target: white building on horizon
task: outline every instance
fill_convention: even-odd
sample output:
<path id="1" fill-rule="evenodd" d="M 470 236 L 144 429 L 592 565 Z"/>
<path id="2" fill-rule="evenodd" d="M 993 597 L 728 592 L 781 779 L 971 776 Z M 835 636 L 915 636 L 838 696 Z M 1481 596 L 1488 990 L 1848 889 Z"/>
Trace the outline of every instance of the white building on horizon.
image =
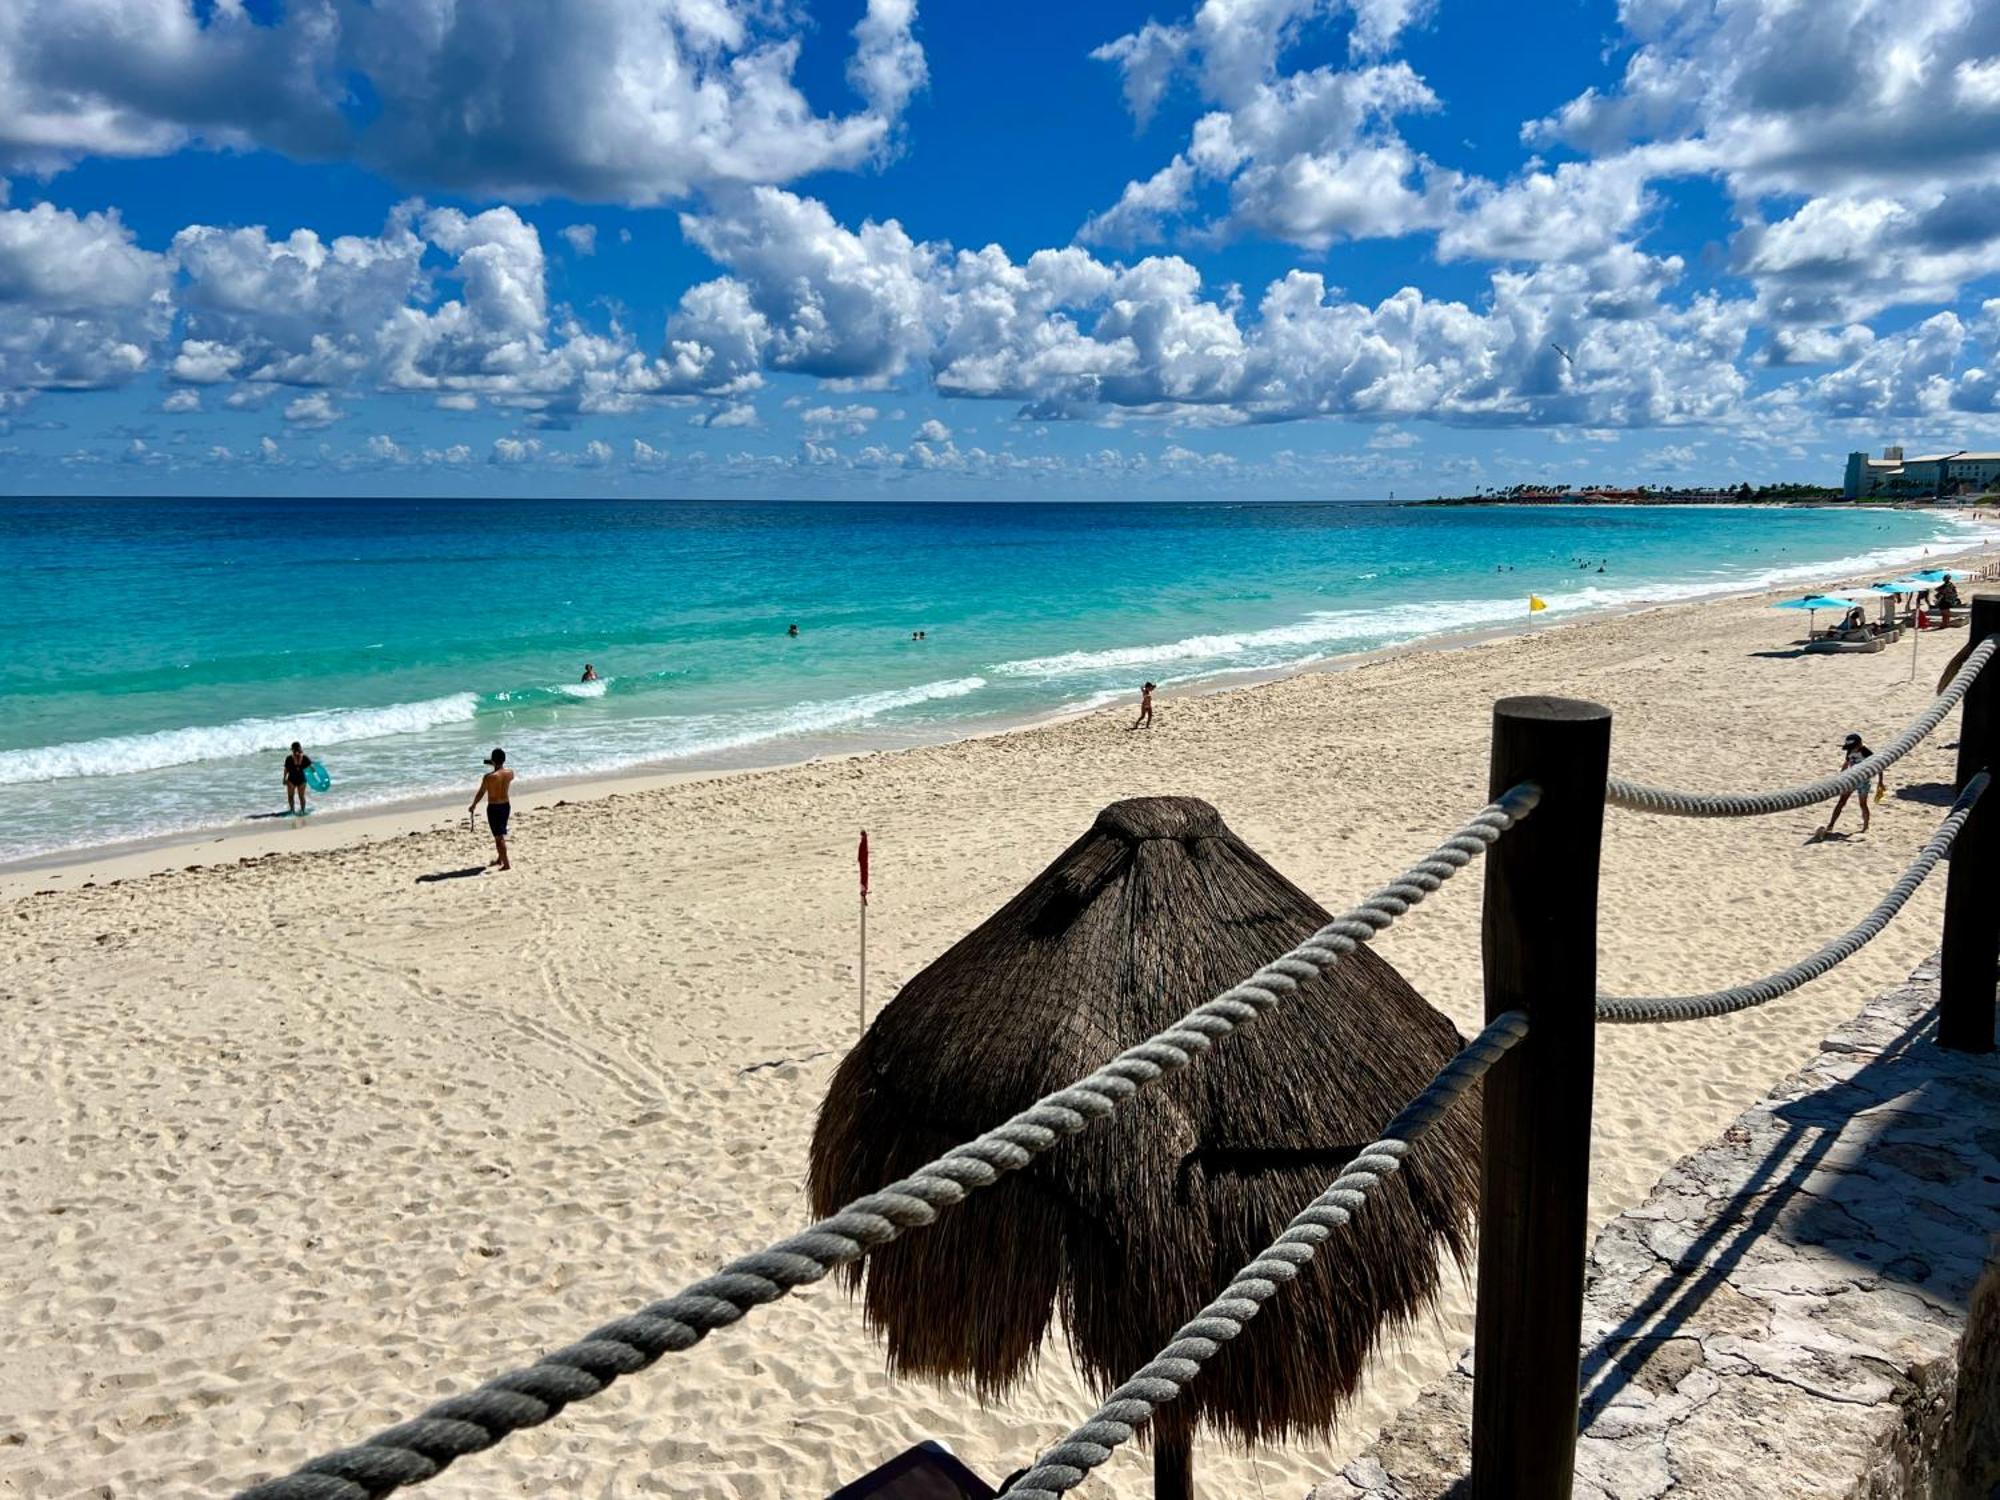
<path id="1" fill-rule="evenodd" d="M 1984 493 L 2000 482 L 2000 452 L 1957 451 L 1906 457 L 1900 444 L 1885 447 L 1881 459 L 1870 458 L 1865 452 L 1852 452 L 1848 455 L 1843 492 L 1846 499 L 1885 498 L 1940 498 L 1965 493 Z"/>

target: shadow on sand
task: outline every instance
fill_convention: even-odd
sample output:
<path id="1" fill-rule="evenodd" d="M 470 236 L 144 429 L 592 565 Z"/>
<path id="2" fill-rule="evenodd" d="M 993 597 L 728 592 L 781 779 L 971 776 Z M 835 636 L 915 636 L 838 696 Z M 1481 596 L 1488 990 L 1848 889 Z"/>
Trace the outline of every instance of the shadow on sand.
<path id="1" fill-rule="evenodd" d="M 415 876 L 416 883 L 434 883 L 449 880 L 475 877 L 485 874 L 488 868 L 482 864 L 458 869 L 434 872 Z"/>
<path id="2" fill-rule="evenodd" d="M 1913 802 L 1926 806 L 1945 808 L 1952 806 L 1957 798 L 1957 791 L 1953 785 L 1946 783 L 1927 782 L 1910 784 L 1893 788 L 1890 794 L 1896 800 Z"/>

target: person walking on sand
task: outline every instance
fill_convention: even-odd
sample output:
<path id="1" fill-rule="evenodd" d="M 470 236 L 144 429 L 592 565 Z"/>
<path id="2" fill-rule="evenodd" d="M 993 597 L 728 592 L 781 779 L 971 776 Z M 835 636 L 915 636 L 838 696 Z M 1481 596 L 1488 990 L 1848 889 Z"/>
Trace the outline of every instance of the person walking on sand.
<path id="1" fill-rule="evenodd" d="M 1128 732 L 1136 730 L 1142 727 L 1151 729 L 1153 720 L 1153 694 L 1157 685 L 1148 680 L 1142 686 L 1141 702 L 1138 716 L 1133 725 L 1128 726 Z"/>
<path id="2" fill-rule="evenodd" d="M 307 812 L 307 782 L 306 771 L 314 762 L 303 752 L 300 742 L 291 742 L 290 751 L 284 762 L 283 778 L 287 799 L 287 813 L 295 812 L 302 815 Z"/>
<path id="3" fill-rule="evenodd" d="M 482 798 L 487 801 L 487 819 L 496 847 L 496 857 L 488 867 L 504 871 L 511 869 L 507 845 L 507 833 L 511 810 L 510 791 L 515 772 L 505 767 L 506 752 L 496 747 L 484 763 L 491 768 L 482 778 L 479 788 L 468 809 L 469 816 L 476 811 Z"/>
<path id="4" fill-rule="evenodd" d="M 1954 609 L 1962 609 L 1962 599 L 1958 592 L 1952 579 L 1947 575 L 1934 594 L 1935 603 L 1940 613 L 1942 626 L 1948 628 L 1951 624 L 1951 614 Z"/>
<path id="5" fill-rule="evenodd" d="M 1850 770 L 1870 758 L 1873 753 L 1864 743 L 1858 733 L 1849 733 L 1843 740 L 1843 770 Z M 1860 794 L 1858 804 L 1862 821 L 1862 833 L 1868 832 L 1871 820 L 1869 788 L 1865 783 L 1858 789 Z M 1829 836 L 1853 793 L 1851 789 L 1842 793 L 1822 833 Z M 1879 801 L 1886 792 L 1886 779 L 1879 770 L 1876 776 L 1875 800 Z"/>

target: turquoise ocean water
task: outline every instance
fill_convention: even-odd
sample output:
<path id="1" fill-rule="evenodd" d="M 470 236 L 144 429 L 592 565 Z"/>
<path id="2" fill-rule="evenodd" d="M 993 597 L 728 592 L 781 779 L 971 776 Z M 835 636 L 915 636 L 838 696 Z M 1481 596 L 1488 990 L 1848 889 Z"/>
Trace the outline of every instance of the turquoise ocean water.
<path id="1" fill-rule="evenodd" d="M 299 738 L 335 777 L 321 809 L 353 809 L 471 788 L 486 750 L 504 744 L 525 781 L 654 765 L 693 768 L 772 763 L 829 751 L 930 740 L 1134 695 L 1143 678 L 1169 685 L 1288 668 L 1381 645 L 1524 620 L 1531 589 L 1550 603 L 1544 621 L 1592 608 L 1897 569 L 1977 535 L 1948 516 L 1878 510 L 1707 508 L 1417 509 L 1379 505 L 1119 504 L 864 505 L 313 500 L 0 500 L 0 860 L 229 824 L 282 808 L 282 747 Z M 578 682 L 587 660 L 605 680 Z"/>

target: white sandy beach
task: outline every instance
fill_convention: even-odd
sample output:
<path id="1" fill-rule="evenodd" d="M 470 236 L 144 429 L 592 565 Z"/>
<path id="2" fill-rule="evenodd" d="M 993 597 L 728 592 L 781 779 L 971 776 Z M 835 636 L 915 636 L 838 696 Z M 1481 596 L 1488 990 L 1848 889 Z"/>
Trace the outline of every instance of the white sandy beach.
<path id="1" fill-rule="evenodd" d="M 1787 655 L 1800 622 L 1754 601 L 1676 606 L 1162 704 L 1155 731 L 1125 734 L 1129 708 L 962 743 L 706 780 L 523 796 L 511 875 L 419 880 L 483 864 L 491 842 L 433 811 L 0 876 L 0 1410 L 0 1496 L 225 1495 L 531 1357 L 803 1223 L 805 1147 L 826 1078 L 855 1033 L 855 832 L 867 826 L 875 855 L 869 953 L 875 1004 L 998 906 L 1118 797 L 1169 792 L 1207 797 L 1248 842 L 1330 908 L 1367 893 L 1483 801 L 1491 700 L 1531 690 L 1594 697 L 1615 709 L 1613 768 L 1641 780 L 1713 790 L 1787 784 L 1834 769 L 1845 730 L 1882 743 L 1922 707 L 1963 630 L 1942 634 L 1876 656 Z M 925 1435 L 941 1439 L 996 1482 L 1088 1410 L 1087 1394 L 1059 1355 L 1002 1405 L 888 1377 L 853 1301 L 825 1285 L 788 1300 L 431 1482 L 430 1497 L 674 1495 L 774 1500 L 820 1495 Z M 1862 915 L 1941 818 L 1956 717 L 1897 769 L 1868 836 L 1809 843 L 1826 810 L 1714 824 L 1610 814 L 1603 872 L 1601 980 L 1618 993 L 1670 993 L 1749 978 L 1790 962 Z M 1821 1034 L 1936 946 L 1941 879 L 1872 948 L 1788 1001 L 1722 1021 L 1601 1032 L 1592 1208 L 1612 1214 L 1813 1051 Z M 1198 1448 L 1197 1479 L 1208 1495 L 1295 1497 L 1342 1461 L 1470 1338 L 1470 1292 L 1455 1291 L 1438 1320 L 1385 1358 L 1333 1444 L 1240 1455 Z M 1386 934 L 1379 949 L 1464 1030 L 1480 1012 L 1476 874 Z M 1127 1452 L 1097 1481 L 1099 1494 L 1137 1493 L 1145 1456 Z"/>

